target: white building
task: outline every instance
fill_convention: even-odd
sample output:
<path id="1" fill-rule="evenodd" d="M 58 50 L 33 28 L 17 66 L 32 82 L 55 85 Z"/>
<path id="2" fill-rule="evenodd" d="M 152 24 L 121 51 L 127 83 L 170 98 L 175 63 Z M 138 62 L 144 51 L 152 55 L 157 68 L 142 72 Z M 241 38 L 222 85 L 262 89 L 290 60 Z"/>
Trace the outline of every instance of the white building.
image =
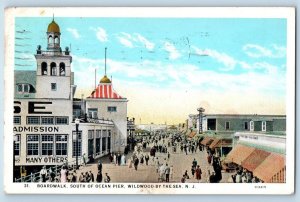
<path id="1" fill-rule="evenodd" d="M 39 44 L 35 55 L 37 67 L 35 71 L 15 71 L 14 123 L 14 145 L 15 161 L 14 176 L 19 177 L 21 167 L 26 170 L 28 174 L 32 172 L 39 171 L 42 165 L 60 165 L 65 162 L 74 162 L 77 156 L 80 160 L 84 153 L 87 157 L 98 158 L 110 152 L 123 152 L 127 142 L 127 99 L 123 98 L 113 91 L 111 82 L 105 75 L 93 93 L 85 100 L 81 100 L 78 114 L 78 102 L 73 98 L 76 90 L 74 83 L 74 74 L 71 69 L 72 58 L 68 47 L 62 52 L 60 45 L 61 35 L 59 25 L 53 20 L 49 25 L 46 33 L 47 39 L 47 50 L 43 50 Z M 78 134 L 76 130 L 74 119 L 76 115 L 81 116 Z M 85 118 L 84 114 L 91 115 Z"/>

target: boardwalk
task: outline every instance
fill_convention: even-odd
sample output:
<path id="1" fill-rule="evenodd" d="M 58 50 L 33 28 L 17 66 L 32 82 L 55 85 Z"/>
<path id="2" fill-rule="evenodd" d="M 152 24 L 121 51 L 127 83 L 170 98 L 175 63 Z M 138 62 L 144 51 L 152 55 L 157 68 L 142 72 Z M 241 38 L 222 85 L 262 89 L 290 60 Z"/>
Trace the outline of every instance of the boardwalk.
<path id="1" fill-rule="evenodd" d="M 188 156 L 184 153 L 178 152 L 176 153 L 170 152 L 170 158 L 171 159 L 167 160 L 167 154 L 163 153 L 156 153 L 156 157 L 158 157 L 160 163 L 167 162 L 169 166 L 173 165 L 173 174 L 172 179 L 170 176 L 170 182 L 180 182 L 181 179 L 184 172 L 187 170 L 190 177 L 186 182 L 193 183 L 197 183 L 198 181 L 192 177 L 191 170 L 192 163 L 195 158 L 202 171 L 202 178 L 200 181 L 202 183 L 206 183 L 208 178 L 208 170 L 213 171 L 212 166 L 207 163 L 206 156 L 206 152 L 197 150 L 197 153 L 188 153 Z M 105 157 L 100 160 L 103 162 L 103 174 L 108 173 L 111 178 L 111 182 L 137 182 L 144 183 L 142 182 L 153 183 L 157 183 L 159 176 L 156 172 L 156 167 L 154 161 L 150 158 L 148 166 L 141 164 L 139 164 L 137 172 L 134 168 L 130 168 L 127 166 L 121 166 L 115 165 L 110 163 L 107 157 Z M 97 164 L 95 163 L 93 164 L 89 164 L 85 167 L 81 168 L 78 174 L 82 173 L 80 172 L 92 171 L 95 177 L 97 173 Z M 230 173 L 226 173 L 222 173 L 223 178 L 220 182 L 227 182 L 230 177 Z M 127 159 L 132 154 L 128 154 L 126 158 Z M 171 147 L 167 149 L 171 152 Z M 147 148 L 147 152 L 150 150 Z"/>

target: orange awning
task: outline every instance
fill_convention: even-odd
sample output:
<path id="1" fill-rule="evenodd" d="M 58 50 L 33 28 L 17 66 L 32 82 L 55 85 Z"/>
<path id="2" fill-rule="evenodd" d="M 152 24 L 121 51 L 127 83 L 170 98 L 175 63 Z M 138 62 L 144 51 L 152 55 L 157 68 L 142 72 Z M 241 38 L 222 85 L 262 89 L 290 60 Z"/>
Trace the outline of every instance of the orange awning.
<path id="1" fill-rule="evenodd" d="M 193 138 L 196 134 L 195 130 L 194 132 L 193 130 L 188 136 L 188 137 Z"/>
<path id="2" fill-rule="evenodd" d="M 226 157 L 225 160 L 227 162 L 233 162 L 239 165 L 241 165 L 242 161 L 246 159 L 255 149 L 255 148 L 242 145 L 238 144 L 238 145 L 234 147 Z"/>
<path id="3" fill-rule="evenodd" d="M 209 147 L 212 149 L 216 148 L 225 147 L 230 147 L 232 143 L 232 140 L 230 139 L 214 139 L 214 140 L 210 145 Z"/>
<path id="4" fill-rule="evenodd" d="M 285 181 L 285 177 L 286 173 L 285 168 L 286 164 L 284 155 L 276 154 L 277 153 L 272 153 L 253 171 L 253 175 L 257 177 L 267 183 L 275 182 L 280 183 L 284 183 Z"/>
<path id="5" fill-rule="evenodd" d="M 248 169 L 246 170 L 253 172 L 270 154 L 270 152 L 267 152 L 263 150 L 257 149 L 256 149 L 243 161 L 242 162 L 242 167 Z"/>
<path id="6" fill-rule="evenodd" d="M 201 142 L 201 144 L 207 146 L 205 145 L 210 145 L 214 140 L 214 138 L 209 137 L 205 137 Z"/>

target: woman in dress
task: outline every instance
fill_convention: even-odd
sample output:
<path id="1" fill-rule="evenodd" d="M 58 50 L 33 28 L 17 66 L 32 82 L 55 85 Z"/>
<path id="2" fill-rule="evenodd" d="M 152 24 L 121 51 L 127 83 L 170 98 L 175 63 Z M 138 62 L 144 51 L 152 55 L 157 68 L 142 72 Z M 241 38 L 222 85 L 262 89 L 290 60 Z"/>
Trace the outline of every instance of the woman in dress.
<path id="1" fill-rule="evenodd" d="M 66 167 L 64 165 L 61 170 L 61 174 L 60 172 L 61 176 L 60 179 L 61 177 L 60 181 L 63 183 L 66 183 L 67 181 L 67 173 L 68 175 Z"/>

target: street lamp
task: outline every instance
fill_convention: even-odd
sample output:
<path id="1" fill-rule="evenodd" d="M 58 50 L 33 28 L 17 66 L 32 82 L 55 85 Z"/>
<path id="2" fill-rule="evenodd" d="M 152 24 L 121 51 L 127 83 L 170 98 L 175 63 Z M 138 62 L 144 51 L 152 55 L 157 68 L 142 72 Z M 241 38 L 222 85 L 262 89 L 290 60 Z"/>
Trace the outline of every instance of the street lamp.
<path id="1" fill-rule="evenodd" d="M 80 121 L 77 117 L 75 120 L 76 128 L 76 154 L 75 152 L 76 156 L 76 169 L 78 169 L 78 137 L 79 125 Z"/>
<path id="2" fill-rule="evenodd" d="M 200 135 L 203 131 L 202 126 L 202 117 L 203 113 L 205 110 L 205 109 L 201 107 L 196 110 L 199 112 L 199 133 Z"/>

